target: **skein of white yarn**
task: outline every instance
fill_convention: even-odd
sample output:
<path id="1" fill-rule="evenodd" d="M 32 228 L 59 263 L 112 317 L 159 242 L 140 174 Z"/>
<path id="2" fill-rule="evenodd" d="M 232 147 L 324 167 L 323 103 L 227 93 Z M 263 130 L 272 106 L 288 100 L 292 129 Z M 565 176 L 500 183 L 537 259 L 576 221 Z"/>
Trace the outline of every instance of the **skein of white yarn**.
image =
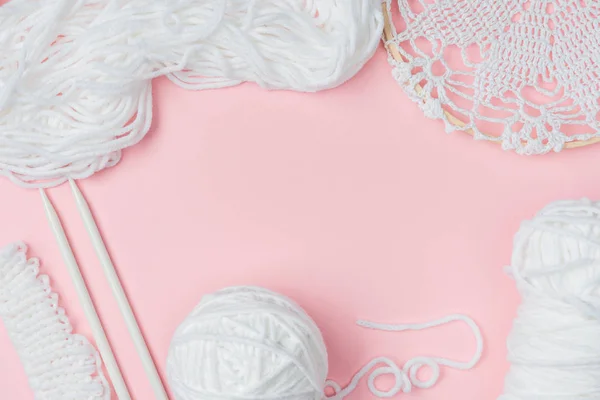
<path id="1" fill-rule="evenodd" d="M 505 381 L 505 388 L 500 400 L 571 400 L 600 398 L 600 203 L 584 200 L 578 201 L 561 201 L 549 205 L 530 221 L 525 222 L 515 237 L 511 271 L 523 299 L 508 342 L 508 355 L 511 366 Z"/>
<path id="2" fill-rule="evenodd" d="M 257 287 L 234 287 L 206 296 L 178 328 L 173 338 L 167 361 L 167 375 L 175 400 L 206 400 L 229 399 L 260 400 L 302 400 L 343 399 L 355 390 L 360 380 L 370 373 L 367 383 L 372 394 L 380 398 L 390 397 L 401 392 L 410 392 L 413 387 L 430 388 L 439 380 L 441 365 L 464 370 L 474 367 L 481 357 L 483 342 L 478 326 L 467 316 L 453 315 L 431 323 L 416 325 L 388 325 L 359 321 L 359 325 L 368 328 L 387 331 L 420 330 L 457 321 L 465 322 L 472 330 L 477 342 L 477 350 L 469 362 L 458 362 L 443 358 L 419 357 L 410 360 L 402 368 L 386 357 L 375 358 L 358 372 L 347 387 L 342 389 L 336 382 L 326 381 L 328 370 L 327 351 L 321 333 L 313 320 L 295 303 L 282 295 Z M 374 381 L 382 375 L 390 375 L 395 381 L 393 387 L 386 391 L 378 390 Z M 416 377 L 422 367 L 430 367 L 433 376 L 424 381 Z"/>
<path id="3" fill-rule="evenodd" d="M 150 2 L 143 0 L 12 0 L 0 9 L 0 172 L 22 186 L 45 187 L 60 184 L 69 178 L 80 179 L 117 163 L 123 149 L 139 142 L 149 130 L 152 120 L 152 100 L 151 79 L 165 74 L 182 87 L 197 89 L 217 88 L 252 81 L 270 89 L 287 89 L 310 92 L 335 87 L 352 77 L 374 53 L 382 31 L 383 21 L 379 0 L 157 0 Z"/>

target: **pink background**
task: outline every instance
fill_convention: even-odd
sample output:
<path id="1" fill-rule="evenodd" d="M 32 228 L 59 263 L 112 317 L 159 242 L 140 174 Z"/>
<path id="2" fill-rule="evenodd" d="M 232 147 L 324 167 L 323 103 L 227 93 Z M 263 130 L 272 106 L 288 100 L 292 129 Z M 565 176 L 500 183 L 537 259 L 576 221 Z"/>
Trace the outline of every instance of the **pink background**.
<path id="1" fill-rule="evenodd" d="M 373 356 L 388 355 L 402 364 L 412 357 L 425 354 L 470 359 L 475 346 L 468 329 L 458 324 L 423 332 L 385 333 L 366 331 L 353 324 L 358 317 L 387 322 L 422 322 L 455 312 L 468 313 L 481 325 L 485 338 L 485 355 L 476 370 L 465 372 L 444 369 L 437 387 L 398 397 L 409 399 L 495 399 L 500 395 L 507 367 L 505 341 L 520 300 L 513 283 L 501 270 L 510 261 L 512 237 L 521 222 L 549 202 L 563 198 L 600 197 L 600 169 L 593 168 L 600 146 L 537 157 L 524 157 L 502 151 L 497 145 L 477 142 L 461 134 L 446 135 L 440 122 L 427 120 L 392 79 L 383 49 L 354 80 L 335 90 L 313 94 L 265 91 L 252 84 L 218 91 L 187 92 L 162 79 L 155 83 L 155 128 L 140 145 L 126 151 L 120 165 L 79 183 L 91 204 L 161 373 L 165 373 L 165 361 L 172 332 L 204 294 L 232 285 L 261 285 L 291 296 L 313 316 L 323 331 L 330 353 L 330 376 L 343 384 Z M 46 221 L 38 193 L 21 189 L 1 179 L 0 243 L 25 240 L 51 279 L 78 333 L 91 333 Z M 49 191 L 66 227 L 134 399 L 154 398 L 82 225 L 67 185 Z M 0 324 L 0 395 L 6 399 L 33 399 L 24 372 L 6 334 Z M 350 399 L 370 399 L 364 380 Z"/>

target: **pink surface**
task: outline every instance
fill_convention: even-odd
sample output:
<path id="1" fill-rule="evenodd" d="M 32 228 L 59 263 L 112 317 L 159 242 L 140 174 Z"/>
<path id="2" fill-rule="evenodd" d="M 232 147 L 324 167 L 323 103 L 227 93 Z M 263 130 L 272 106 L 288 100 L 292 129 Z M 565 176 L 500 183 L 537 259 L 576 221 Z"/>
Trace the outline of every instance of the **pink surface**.
<path id="1" fill-rule="evenodd" d="M 485 400 L 499 397 L 507 369 L 505 340 L 520 300 L 513 283 L 501 270 L 510 261 L 512 237 L 521 222 L 549 202 L 562 198 L 600 197 L 600 169 L 590 167 L 596 161 L 600 146 L 531 158 L 501 151 L 497 145 L 476 142 L 460 134 L 445 135 L 440 122 L 427 120 L 391 78 L 383 51 L 352 81 L 337 89 L 312 95 L 263 90 L 252 84 L 212 92 L 187 92 L 162 79 L 155 83 L 156 119 L 153 131 L 142 143 L 126 152 L 120 165 L 80 183 L 91 204 L 161 373 L 165 373 L 165 361 L 172 332 L 203 295 L 229 285 L 261 285 L 291 296 L 311 314 L 322 329 L 330 351 L 330 376 L 343 384 L 372 357 L 386 355 L 402 363 L 417 355 L 435 355 L 468 359 L 475 347 L 468 329 L 458 324 L 429 331 L 391 334 L 365 331 L 353 324 L 358 317 L 387 322 L 419 322 L 458 312 L 470 314 L 481 325 L 485 338 L 485 356 L 476 370 L 465 372 L 443 369 L 441 382 L 434 389 L 416 391 L 398 398 L 427 400 L 450 399 Z M 1 180 L 0 243 L 23 240 L 31 246 L 31 254 L 40 257 L 77 331 L 89 336 L 89 329 L 44 216 L 39 194 Z M 134 399 L 154 398 L 79 217 L 67 185 L 49 191 L 66 227 Z M 32 400 L 23 370 L 6 334 L 0 324 L 0 398 Z M 351 399 L 371 399 L 364 381 Z"/>

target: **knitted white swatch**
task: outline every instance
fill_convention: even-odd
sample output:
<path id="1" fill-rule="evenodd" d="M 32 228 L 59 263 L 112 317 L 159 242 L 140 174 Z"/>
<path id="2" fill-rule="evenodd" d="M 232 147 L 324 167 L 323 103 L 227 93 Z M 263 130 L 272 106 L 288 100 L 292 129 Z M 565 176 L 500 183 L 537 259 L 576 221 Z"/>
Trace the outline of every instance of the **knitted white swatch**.
<path id="1" fill-rule="evenodd" d="M 392 9 L 392 0 L 385 0 L 398 27 L 388 45 L 398 50 L 406 62 L 399 62 L 390 55 L 389 59 L 394 69 L 393 75 L 409 95 L 420 105 L 427 116 L 444 120 L 448 131 L 473 130 L 475 138 L 501 142 L 503 147 L 524 154 L 542 154 L 553 150 L 560 151 L 568 141 L 583 141 L 600 136 L 598 117 L 600 110 L 598 91 L 600 87 L 600 29 L 597 22 L 600 17 L 600 2 L 585 0 L 474 0 L 466 1 L 444 0 L 398 0 Z M 460 119 L 466 125 L 458 126 L 443 110 Z M 419 84 L 424 90 L 414 90 Z"/>
<path id="2" fill-rule="evenodd" d="M 39 260 L 26 258 L 26 247 L 22 244 L 15 244 L 0 250 L 0 316 L 20 357 L 36 400 L 110 400 L 110 390 L 102 371 L 100 358 L 96 350 L 85 337 L 74 334 L 63 309 L 58 306 L 58 296 L 51 291 L 48 276 L 39 275 Z"/>
<path id="3" fill-rule="evenodd" d="M 531 220 L 524 223 L 515 237 L 511 271 L 523 299 L 508 340 L 508 358 L 512 365 L 506 378 L 504 394 L 498 400 L 583 400 L 600 398 L 600 202 L 583 201 L 563 201 L 550 204 Z"/>
<path id="4" fill-rule="evenodd" d="M 22 186 L 45 187 L 60 184 L 69 178 L 80 179 L 118 163 L 122 149 L 140 142 L 152 124 L 152 78 L 164 75 L 185 88 L 198 89 L 220 88 L 251 80 L 268 89 L 285 89 L 310 92 L 335 87 L 350 79 L 373 54 L 379 42 L 383 24 L 380 0 L 117 0 L 12 0 L 0 9 L 0 173 Z"/>

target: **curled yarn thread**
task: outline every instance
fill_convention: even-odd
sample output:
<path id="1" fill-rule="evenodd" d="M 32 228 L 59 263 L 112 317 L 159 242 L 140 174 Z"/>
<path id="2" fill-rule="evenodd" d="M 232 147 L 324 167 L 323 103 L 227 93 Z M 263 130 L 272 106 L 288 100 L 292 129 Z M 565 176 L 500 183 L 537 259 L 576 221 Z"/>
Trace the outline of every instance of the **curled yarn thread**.
<path id="1" fill-rule="evenodd" d="M 546 207 L 530 221 L 525 222 L 515 237 L 511 271 L 523 299 L 508 340 L 508 354 L 511 366 L 505 381 L 505 388 L 500 400 L 520 400 L 525 399 L 560 400 L 592 399 L 600 396 L 600 290 L 600 203 L 583 200 L 556 202 Z"/>
<path id="2" fill-rule="evenodd" d="M 49 277 L 39 274 L 39 260 L 26 258 L 26 248 L 22 243 L 6 247 L 0 251 L 0 316 L 19 355 L 36 399 L 43 400 L 110 400 L 110 388 L 102 373 L 101 360 L 96 350 L 85 337 L 71 333 L 72 329 L 64 310 L 58 306 L 58 296 L 50 290 Z"/>
<path id="3" fill-rule="evenodd" d="M 342 389 L 339 385 L 332 381 L 328 381 L 326 386 L 332 388 L 335 394 L 327 397 L 328 399 L 341 400 L 354 391 L 362 378 L 368 375 L 368 387 L 372 394 L 380 398 L 388 398 L 396 395 L 401 392 L 410 394 L 414 387 L 424 389 L 433 387 L 439 380 L 442 366 L 448 367 L 460 370 L 469 370 L 476 366 L 482 356 L 483 348 L 483 339 L 479 327 L 470 317 L 459 314 L 454 314 L 428 323 L 418 324 L 382 324 L 359 320 L 357 325 L 370 329 L 393 332 L 412 331 L 417 331 L 440 326 L 454 322 L 463 322 L 471 329 L 476 341 L 476 350 L 472 358 L 466 362 L 462 362 L 439 357 L 416 357 L 406 362 L 402 368 L 390 358 L 384 357 L 375 358 L 361 369 L 353 378 L 348 386 Z M 377 378 L 386 375 L 391 375 L 395 383 L 390 389 L 383 391 L 376 387 L 375 382 Z M 418 373 L 423 368 L 428 368 L 431 373 L 430 379 L 425 380 L 418 379 Z"/>
<path id="4" fill-rule="evenodd" d="M 361 379 L 368 375 L 368 385 L 372 394 L 380 398 L 392 397 L 401 391 L 408 393 L 414 387 L 425 388 L 432 387 L 439 379 L 441 366 L 463 369 L 471 369 L 481 357 L 483 342 L 478 326 L 467 316 L 455 315 L 426 324 L 414 325 L 389 325 L 358 321 L 359 325 L 366 328 L 387 331 L 420 330 L 456 321 L 463 321 L 472 329 L 477 341 L 476 353 L 470 361 L 463 363 L 442 358 L 416 357 L 401 367 L 389 358 L 382 357 L 374 359 L 358 372 L 347 387 L 343 388 L 335 382 L 326 380 L 328 372 L 327 350 L 321 333 L 315 322 L 295 303 L 282 295 L 261 288 L 249 287 L 234 287 L 206 296 L 178 328 L 172 340 L 167 362 L 167 375 L 175 400 L 214 400 L 224 398 L 255 400 L 341 400 L 354 391 Z M 374 380 L 381 375 L 392 375 L 395 379 L 394 387 L 386 391 L 378 390 Z M 427 381 L 418 380 L 417 374 L 422 367 L 429 367 L 433 373 Z"/>
<path id="5" fill-rule="evenodd" d="M 12 0 L 0 9 L 0 173 L 24 187 L 45 187 L 57 185 L 70 178 L 85 178 L 118 162 L 123 149 L 138 143 L 148 131 L 152 122 L 152 79 L 164 75 L 180 86 L 191 89 L 210 89 L 232 86 L 249 80 L 269 89 L 285 89 L 310 92 L 334 87 L 351 78 L 375 52 L 382 30 L 383 19 L 378 0 L 158 0 Z"/>

